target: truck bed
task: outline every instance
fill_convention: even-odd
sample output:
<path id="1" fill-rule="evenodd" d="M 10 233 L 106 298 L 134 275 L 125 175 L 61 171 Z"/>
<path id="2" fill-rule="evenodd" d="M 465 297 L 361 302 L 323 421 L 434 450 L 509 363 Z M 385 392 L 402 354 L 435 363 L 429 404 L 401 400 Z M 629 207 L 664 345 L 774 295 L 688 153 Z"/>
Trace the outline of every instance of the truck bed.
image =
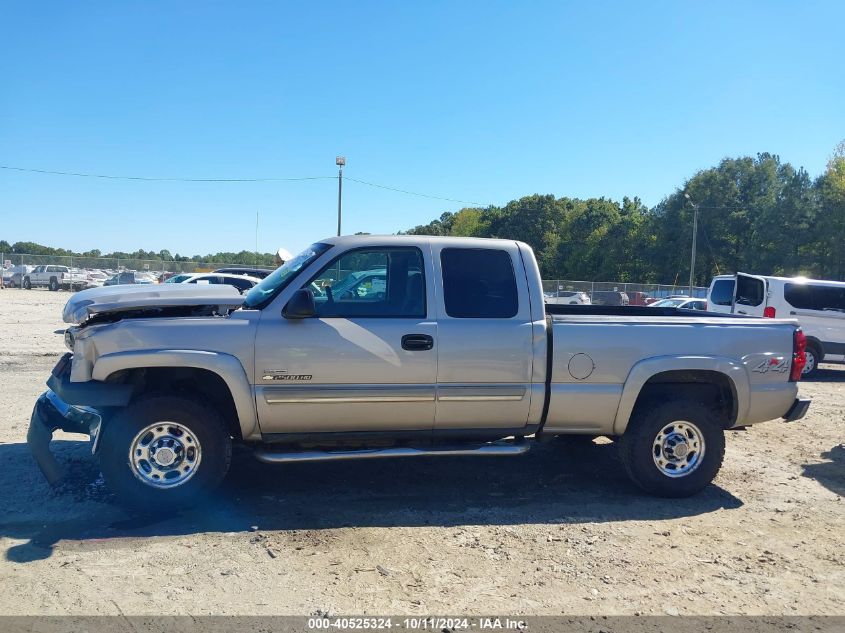
<path id="1" fill-rule="evenodd" d="M 749 318 L 742 315 L 723 314 L 704 311 L 664 307 L 634 306 L 579 305 L 567 304 L 545 304 L 545 310 L 547 315 L 590 316 L 619 316 L 668 317 L 695 317 L 708 318 L 716 317 Z"/>
<path id="2" fill-rule="evenodd" d="M 756 397 L 750 406 L 743 394 L 736 413 L 736 424 L 753 423 L 780 416 L 796 397 L 796 387 L 784 374 L 789 365 L 779 365 L 781 372 L 770 371 L 768 366 L 774 356 L 781 361 L 789 358 L 795 324 L 793 320 L 760 318 L 672 308 L 654 308 L 646 306 L 547 305 L 552 340 L 549 384 L 550 400 L 545 429 L 554 432 L 573 433 L 617 434 L 621 420 L 627 421 L 633 402 L 624 392 L 637 393 L 651 376 L 663 373 L 661 380 L 703 380 L 713 374 L 695 374 L 696 371 L 716 371 L 732 378 L 737 394 L 765 392 L 766 398 Z M 782 350 L 781 355 L 774 355 L 767 350 Z"/>

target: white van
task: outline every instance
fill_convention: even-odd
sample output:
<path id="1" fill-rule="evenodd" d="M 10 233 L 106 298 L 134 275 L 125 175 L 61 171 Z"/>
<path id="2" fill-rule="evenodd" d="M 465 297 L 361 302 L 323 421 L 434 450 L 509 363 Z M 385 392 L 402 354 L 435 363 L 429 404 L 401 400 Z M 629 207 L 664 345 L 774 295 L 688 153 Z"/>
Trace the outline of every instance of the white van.
<path id="1" fill-rule="evenodd" d="M 816 280 L 799 277 L 790 278 L 752 275 L 737 272 L 737 275 L 721 275 L 712 279 L 707 298 L 707 311 L 774 318 L 778 317 L 797 318 L 807 338 L 807 361 L 803 374 L 807 376 L 814 372 L 821 361 L 845 361 L 845 282 Z"/>

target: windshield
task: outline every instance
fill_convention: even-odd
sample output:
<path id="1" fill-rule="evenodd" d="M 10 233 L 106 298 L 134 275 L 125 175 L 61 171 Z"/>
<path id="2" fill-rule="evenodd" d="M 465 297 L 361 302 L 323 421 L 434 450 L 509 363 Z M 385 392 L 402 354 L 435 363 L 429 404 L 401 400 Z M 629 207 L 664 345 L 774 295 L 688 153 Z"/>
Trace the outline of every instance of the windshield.
<path id="1" fill-rule="evenodd" d="M 264 306 L 286 287 L 298 272 L 328 250 L 332 245 L 321 243 L 315 243 L 310 246 L 267 276 L 247 293 L 243 308 L 250 309 L 256 309 Z"/>

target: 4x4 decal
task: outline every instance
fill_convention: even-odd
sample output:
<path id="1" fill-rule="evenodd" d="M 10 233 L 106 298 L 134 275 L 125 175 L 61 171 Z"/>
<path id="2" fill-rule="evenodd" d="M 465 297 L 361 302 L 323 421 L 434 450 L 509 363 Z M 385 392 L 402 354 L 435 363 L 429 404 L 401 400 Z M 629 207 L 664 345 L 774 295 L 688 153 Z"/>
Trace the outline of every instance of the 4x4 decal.
<path id="1" fill-rule="evenodd" d="M 763 374 L 771 372 L 786 373 L 790 368 L 790 363 L 786 358 L 773 357 L 763 361 L 754 367 L 753 367 L 752 371 Z"/>

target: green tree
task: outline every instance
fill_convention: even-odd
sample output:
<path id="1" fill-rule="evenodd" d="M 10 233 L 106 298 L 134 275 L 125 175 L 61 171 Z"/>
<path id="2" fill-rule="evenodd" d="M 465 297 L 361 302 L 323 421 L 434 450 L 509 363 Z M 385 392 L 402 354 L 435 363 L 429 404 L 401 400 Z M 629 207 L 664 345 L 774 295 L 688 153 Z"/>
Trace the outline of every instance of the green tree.
<path id="1" fill-rule="evenodd" d="M 827 169 L 818 179 L 815 184 L 818 206 L 818 216 L 815 226 L 815 237 L 813 245 L 816 257 L 820 263 L 821 272 L 823 276 L 839 279 L 845 279 L 845 217 L 845 140 L 837 146 L 827 165 Z"/>

